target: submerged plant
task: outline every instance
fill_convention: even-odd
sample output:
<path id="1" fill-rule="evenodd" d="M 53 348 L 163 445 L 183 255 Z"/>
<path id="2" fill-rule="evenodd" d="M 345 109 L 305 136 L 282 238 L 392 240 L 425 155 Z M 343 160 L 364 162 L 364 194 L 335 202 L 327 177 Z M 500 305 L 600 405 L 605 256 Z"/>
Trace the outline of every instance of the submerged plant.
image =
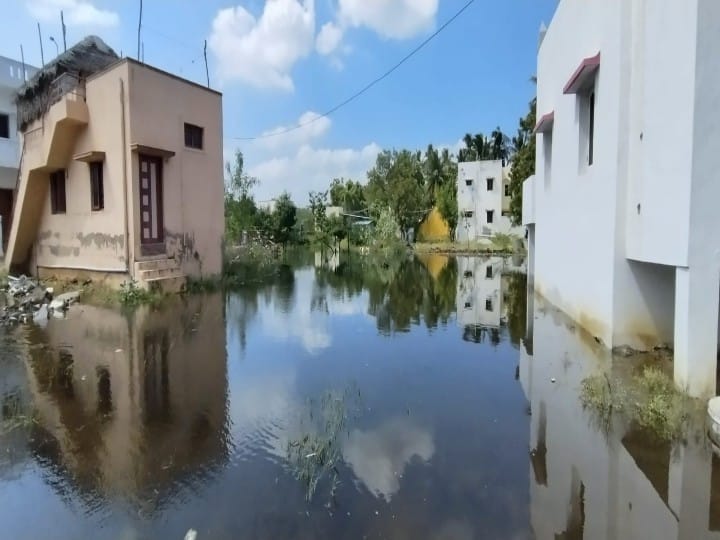
<path id="1" fill-rule="evenodd" d="M 304 428 L 301 435 L 287 443 L 287 461 L 294 475 L 304 488 L 307 501 L 311 501 L 321 481 L 330 476 L 329 507 L 340 484 L 338 464 L 342 456 L 341 436 L 347 433 L 346 427 L 349 418 L 348 403 L 350 399 L 359 399 L 359 391 L 351 388 L 341 393 L 331 391 L 325 392 L 319 400 L 309 400 L 301 424 Z"/>

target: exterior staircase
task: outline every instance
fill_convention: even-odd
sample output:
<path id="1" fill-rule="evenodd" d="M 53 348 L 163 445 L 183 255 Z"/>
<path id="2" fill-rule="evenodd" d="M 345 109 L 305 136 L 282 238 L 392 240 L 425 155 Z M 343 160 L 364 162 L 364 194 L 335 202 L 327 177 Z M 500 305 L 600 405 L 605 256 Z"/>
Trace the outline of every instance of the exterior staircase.
<path id="1" fill-rule="evenodd" d="M 134 274 L 139 286 L 147 290 L 168 293 L 178 293 L 183 291 L 186 285 L 187 280 L 177 261 L 172 258 L 163 257 L 137 261 L 134 264 L 135 273 Z"/>

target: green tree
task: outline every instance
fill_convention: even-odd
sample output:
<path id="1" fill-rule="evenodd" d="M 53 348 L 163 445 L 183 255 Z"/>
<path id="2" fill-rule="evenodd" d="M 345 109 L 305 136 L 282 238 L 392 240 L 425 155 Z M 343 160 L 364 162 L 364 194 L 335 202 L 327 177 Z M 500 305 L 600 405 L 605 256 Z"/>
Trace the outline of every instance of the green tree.
<path id="1" fill-rule="evenodd" d="M 232 241 L 238 241 L 241 237 L 242 233 L 256 226 L 257 210 L 252 194 L 252 188 L 258 184 L 257 178 L 247 175 L 244 171 L 244 158 L 241 150 L 236 150 L 234 163 L 227 162 L 225 166 L 226 173 L 225 186 L 225 208 L 226 236 Z"/>
<path id="2" fill-rule="evenodd" d="M 286 191 L 276 201 L 275 208 L 271 216 L 271 227 L 273 240 L 277 243 L 281 243 L 284 247 L 292 235 L 293 226 L 295 226 L 297 209 L 290 196 Z"/>
<path id="3" fill-rule="evenodd" d="M 377 217 L 381 209 L 390 208 L 399 225 L 404 236 L 410 228 L 414 228 L 426 210 L 425 184 L 421 161 L 418 154 L 406 150 L 398 151 L 385 150 L 378 155 L 375 165 L 368 173 L 367 197 L 374 209 L 374 213 Z"/>
<path id="4" fill-rule="evenodd" d="M 319 192 L 311 191 L 309 195 L 310 208 L 313 216 L 313 226 L 312 243 L 323 250 L 325 246 L 330 246 L 330 227 L 329 220 L 326 213 L 327 205 L 327 192 Z"/>
<path id="5" fill-rule="evenodd" d="M 536 98 L 529 103 L 529 111 L 525 117 L 520 119 L 518 133 L 513 139 L 513 146 L 514 154 L 510 174 L 510 190 L 511 200 L 510 207 L 511 219 L 514 225 L 522 224 L 522 184 L 527 178 L 535 173 L 535 150 L 536 144 L 534 130 L 536 123 Z"/>
<path id="6" fill-rule="evenodd" d="M 450 229 L 450 235 L 451 239 L 454 239 L 458 221 L 457 182 L 447 182 L 438 190 L 437 204 L 438 210 L 447 223 Z"/>
<path id="7" fill-rule="evenodd" d="M 331 184 L 329 192 L 331 204 L 333 206 L 341 206 L 345 212 L 357 212 L 365 210 L 367 205 L 365 197 L 365 193 L 364 186 L 358 182 L 349 179 L 339 178 L 334 178 Z"/>

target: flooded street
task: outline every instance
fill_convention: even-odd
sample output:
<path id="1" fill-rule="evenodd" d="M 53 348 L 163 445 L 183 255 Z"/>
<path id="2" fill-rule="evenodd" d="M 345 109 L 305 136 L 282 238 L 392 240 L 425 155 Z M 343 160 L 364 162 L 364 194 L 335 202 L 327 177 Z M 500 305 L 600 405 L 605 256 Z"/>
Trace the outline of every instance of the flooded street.
<path id="1" fill-rule="evenodd" d="M 669 443 L 629 422 L 603 423 L 582 406 L 579 395 L 582 379 L 597 372 L 630 370 L 539 298 L 527 302 L 523 259 L 430 256 L 400 260 L 298 260 L 282 267 L 272 278 L 233 293 L 186 297 L 158 309 L 142 308 L 129 315 L 79 304 L 67 320 L 51 320 L 46 328 L 25 327 L 0 335 L 0 521 L 4 538 L 182 539 L 189 529 L 196 529 L 199 539 L 360 539 L 521 539 L 720 538 L 720 464 L 700 427 L 679 443 Z"/>

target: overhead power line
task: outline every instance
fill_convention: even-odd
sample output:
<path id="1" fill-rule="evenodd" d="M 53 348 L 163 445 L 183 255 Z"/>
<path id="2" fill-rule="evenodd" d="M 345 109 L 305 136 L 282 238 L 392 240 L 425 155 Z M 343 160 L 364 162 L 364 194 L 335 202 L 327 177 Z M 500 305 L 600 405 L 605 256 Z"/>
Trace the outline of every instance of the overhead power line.
<path id="1" fill-rule="evenodd" d="M 442 24 L 439 28 L 388 70 L 370 82 L 358 91 L 325 112 L 306 121 L 284 129 L 251 137 L 227 137 L 227 138 L 240 141 L 247 141 L 279 136 L 302 128 L 330 115 L 347 105 L 362 95 L 390 75 L 421 50 L 451 24 L 476 1 L 474 0 L 469 0 L 456 13 Z"/>

